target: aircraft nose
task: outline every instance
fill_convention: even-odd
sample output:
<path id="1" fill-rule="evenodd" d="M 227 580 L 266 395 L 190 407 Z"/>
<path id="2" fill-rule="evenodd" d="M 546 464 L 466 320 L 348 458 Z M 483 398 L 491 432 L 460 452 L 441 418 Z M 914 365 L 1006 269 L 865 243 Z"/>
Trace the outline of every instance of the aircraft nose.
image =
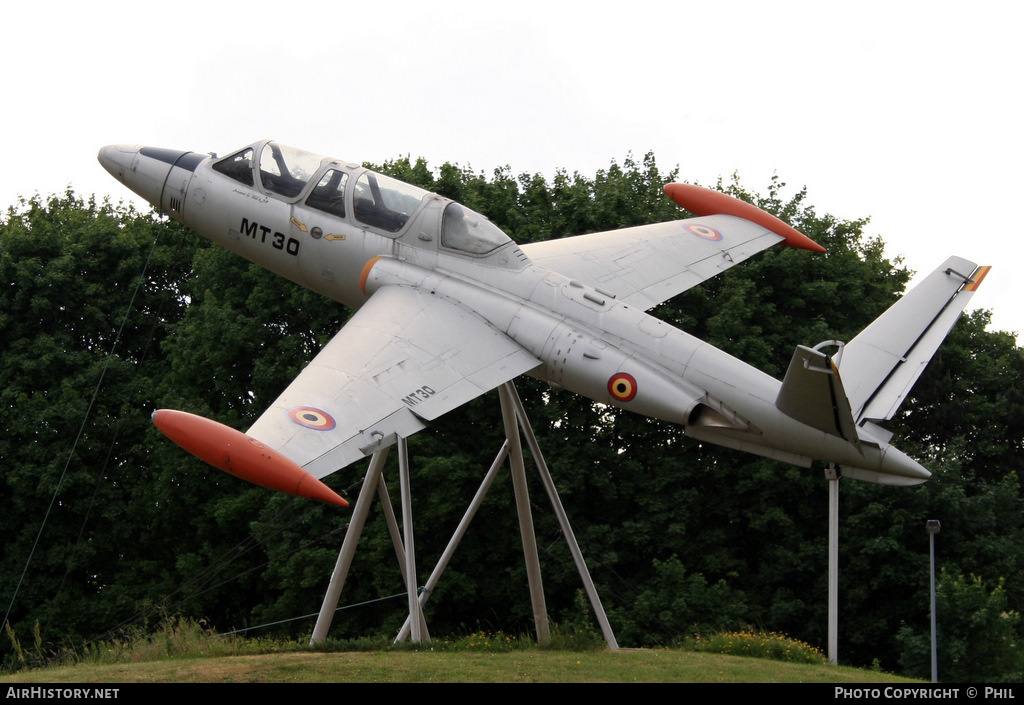
<path id="1" fill-rule="evenodd" d="M 125 176 L 129 171 L 132 163 L 142 147 L 135 145 L 109 145 L 99 149 L 98 160 L 101 164 L 110 174 L 123 183 L 126 183 Z"/>
<path id="2" fill-rule="evenodd" d="M 171 169 L 175 160 L 167 157 L 167 153 L 179 157 L 185 153 L 137 145 L 111 145 L 102 148 L 98 155 L 98 160 L 108 172 L 137 194 L 156 207 L 161 207 L 162 195 Z"/>

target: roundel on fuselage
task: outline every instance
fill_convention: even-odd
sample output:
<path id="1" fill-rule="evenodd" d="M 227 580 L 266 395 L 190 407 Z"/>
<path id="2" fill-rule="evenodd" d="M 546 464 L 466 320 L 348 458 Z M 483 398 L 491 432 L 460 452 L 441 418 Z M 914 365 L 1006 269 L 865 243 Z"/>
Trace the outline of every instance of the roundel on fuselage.
<path id="1" fill-rule="evenodd" d="M 608 382 L 608 390 L 613 399 L 622 402 L 627 402 L 632 400 L 636 395 L 638 390 L 636 381 L 634 377 L 627 373 L 619 373 L 612 376 Z"/>

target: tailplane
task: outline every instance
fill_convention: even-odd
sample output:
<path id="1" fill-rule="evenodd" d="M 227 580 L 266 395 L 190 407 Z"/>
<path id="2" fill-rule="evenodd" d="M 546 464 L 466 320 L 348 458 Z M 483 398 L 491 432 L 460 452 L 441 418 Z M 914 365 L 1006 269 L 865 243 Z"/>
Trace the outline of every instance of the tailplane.
<path id="1" fill-rule="evenodd" d="M 836 342 L 830 341 L 813 349 L 799 345 L 792 358 L 776 401 L 776 407 L 785 414 L 807 425 L 834 436 L 838 436 L 854 444 L 860 443 L 847 394 L 834 359 L 817 348 Z"/>

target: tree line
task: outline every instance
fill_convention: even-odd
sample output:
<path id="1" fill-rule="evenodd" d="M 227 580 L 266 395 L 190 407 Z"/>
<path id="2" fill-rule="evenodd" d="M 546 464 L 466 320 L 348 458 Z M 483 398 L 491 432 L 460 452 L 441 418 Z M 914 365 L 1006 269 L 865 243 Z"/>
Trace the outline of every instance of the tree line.
<path id="1" fill-rule="evenodd" d="M 307 635 L 323 597 L 349 513 L 247 485 L 187 455 L 160 435 L 148 420 L 153 408 L 178 408 L 245 430 L 346 321 L 345 308 L 257 267 L 152 213 L 68 193 L 26 200 L 0 218 L 0 463 L 5 511 L 1 515 L 0 600 L 15 634 L 38 632 L 49 649 L 72 648 L 172 614 L 199 618 L 220 631 L 275 623 L 259 634 Z M 676 427 L 601 405 L 523 377 L 518 386 L 621 645 L 663 646 L 695 633 L 747 627 L 778 631 L 823 647 L 827 628 L 827 485 L 821 468 L 804 469 L 696 442 Z M 918 675 L 928 674 L 928 519 L 940 519 L 940 673 L 945 680 L 1020 677 L 1024 554 L 1019 476 L 1024 438 L 1024 357 L 1011 334 L 989 330 L 989 312 L 975 311 L 960 320 L 891 424 L 895 443 L 932 470 L 934 479 L 916 488 L 891 488 L 843 480 L 841 493 L 840 660 Z M 716 186 L 776 214 L 827 248 L 825 256 L 776 247 L 658 307 L 653 314 L 780 378 L 796 345 L 852 337 L 900 296 L 911 274 L 899 259 L 885 256 L 883 240 L 866 234 L 867 222 L 817 213 L 802 189 L 791 195 L 777 178 L 758 194 L 734 178 Z M 682 218 L 660 187 L 678 177 L 649 155 L 616 163 L 590 177 L 561 170 L 551 178 L 499 169 L 489 176 L 450 163 L 433 170 L 423 160 L 397 159 L 376 168 L 481 211 L 520 243 Z M 509 477 L 500 477 L 426 608 L 434 635 L 477 629 L 530 631 L 531 610 Z M 496 392 L 440 418 L 410 440 L 420 570 L 440 554 L 504 438 Z M 372 511 L 331 633 L 337 637 L 396 632 L 404 619 L 401 577 L 381 512 Z M 557 523 L 533 480 L 534 510 L 549 610 L 554 621 L 583 627 L 591 619 L 579 598 L 580 584 Z M 327 479 L 329 486 L 354 496 L 366 467 L 358 462 Z M 0 643 L 5 665 L 14 665 L 10 644 Z"/>

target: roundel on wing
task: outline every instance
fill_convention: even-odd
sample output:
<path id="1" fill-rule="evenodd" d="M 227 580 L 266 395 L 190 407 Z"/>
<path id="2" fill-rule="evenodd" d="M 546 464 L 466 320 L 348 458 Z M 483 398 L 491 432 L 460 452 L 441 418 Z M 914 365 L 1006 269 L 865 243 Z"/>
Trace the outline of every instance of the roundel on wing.
<path id="1" fill-rule="evenodd" d="M 619 373 L 612 376 L 608 382 L 608 391 L 615 400 L 623 402 L 631 401 L 637 395 L 637 384 L 635 378 L 631 375 L 627 373 Z"/>
<path id="2" fill-rule="evenodd" d="M 327 431 L 335 428 L 336 423 L 332 416 L 322 410 L 311 407 L 297 407 L 290 409 L 287 413 L 288 417 L 294 422 L 304 427 L 320 431 Z"/>
<path id="3" fill-rule="evenodd" d="M 722 236 L 720 232 L 707 226 L 699 224 L 688 224 L 684 227 L 692 233 L 700 237 L 708 240 L 717 241 L 722 239 Z"/>

